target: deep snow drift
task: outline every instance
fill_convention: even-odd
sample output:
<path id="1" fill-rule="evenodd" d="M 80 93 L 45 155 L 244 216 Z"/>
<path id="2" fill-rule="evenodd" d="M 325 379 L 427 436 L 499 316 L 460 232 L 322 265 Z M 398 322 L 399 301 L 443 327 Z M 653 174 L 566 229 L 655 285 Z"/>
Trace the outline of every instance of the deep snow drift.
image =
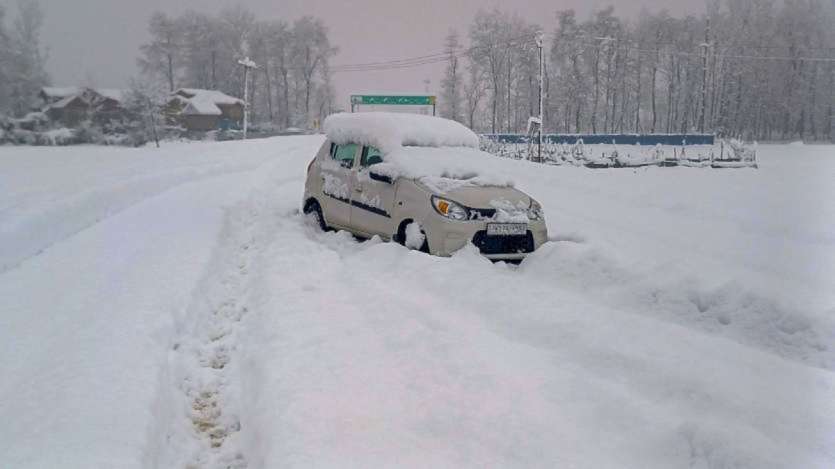
<path id="1" fill-rule="evenodd" d="M 505 175 L 542 203 L 553 240 L 517 267 L 487 262 L 469 248 L 448 259 L 435 258 L 374 240 L 359 242 L 344 233 L 322 233 L 298 213 L 305 167 L 322 141 L 322 137 L 285 137 L 262 141 L 172 145 L 162 149 L 0 148 L 0 419 L 0 465 L 18 468 L 63 467 L 436 467 L 832 467 L 835 463 L 835 190 L 835 149 L 831 146 L 759 146 L 760 170 L 661 168 L 606 170 L 545 166 L 493 157 L 484 160 L 485 169 Z"/>

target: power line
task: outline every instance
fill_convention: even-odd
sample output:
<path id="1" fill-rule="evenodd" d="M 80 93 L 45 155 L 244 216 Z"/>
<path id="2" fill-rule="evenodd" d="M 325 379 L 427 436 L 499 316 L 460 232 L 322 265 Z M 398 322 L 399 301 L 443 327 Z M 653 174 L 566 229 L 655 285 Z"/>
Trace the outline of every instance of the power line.
<path id="1" fill-rule="evenodd" d="M 452 53 L 448 51 L 401 59 L 366 63 L 336 65 L 331 67 L 330 70 L 335 73 L 344 72 L 359 72 L 393 70 L 411 68 L 426 65 L 445 62 L 449 60 L 453 57 L 460 58 L 467 56 L 482 49 L 488 49 L 492 47 L 502 48 L 506 48 L 524 40 L 534 40 L 534 34 L 526 34 L 512 38 L 500 43 L 482 46 L 474 46 Z"/>
<path id="2" fill-rule="evenodd" d="M 445 53 L 439 53 L 402 59 L 396 59 L 385 61 L 352 64 L 338 65 L 334 66 L 334 68 L 351 67 L 374 66 L 393 64 L 401 62 L 407 62 L 419 60 L 433 59 L 442 57 L 446 58 L 449 54 Z"/>
<path id="3" fill-rule="evenodd" d="M 534 39 L 532 34 L 525 34 L 509 39 L 505 42 L 482 46 L 474 46 L 451 53 L 447 51 L 405 58 L 371 62 L 335 65 L 329 68 L 332 73 L 370 72 L 407 69 L 446 62 L 452 58 L 461 58 L 466 57 L 482 49 L 511 47 L 521 41 Z M 835 58 L 828 57 L 802 56 L 795 57 L 790 56 L 736 54 L 719 53 L 720 57 L 730 59 L 781 61 L 835 62 Z M 626 44 L 610 46 L 628 50 L 647 53 L 661 52 L 667 55 L 701 57 L 701 52 L 678 51 L 647 49 Z M 760 46 L 738 45 L 719 46 L 720 50 L 740 49 L 745 50 L 771 50 L 789 47 L 785 46 L 764 45 Z M 608 44 L 624 43 L 615 38 L 611 38 L 603 43 L 592 44 L 588 43 L 580 43 L 581 46 L 595 48 L 607 47 Z M 835 50 L 830 47 L 805 47 L 804 50 Z M 661 46 L 679 46 L 676 43 L 656 43 Z"/>
<path id="4" fill-rule="evenodd" d="M 800 56 L 796 57 L 788 56 L 773 56 L 761 55 L 739 54 L 733 54 L 719 53 L 720 58 L 761 60 L 784 61 L 797 61 L 820 62 L 835 62 L 835 58 L 825 57 L 814 57 Z M 651 49 L 645 49 L 634 46 L 626 45 L 624 46 L 613 46 L 617 48 L 648 53 L 663 53 L 667 55 L 676 55 L 683 56 L 702 57 L 702 52 L 672 51 L 666 51 Z M 604 44 L 599 44 L 583 43 L 582 46 L 601 49 Z"/>

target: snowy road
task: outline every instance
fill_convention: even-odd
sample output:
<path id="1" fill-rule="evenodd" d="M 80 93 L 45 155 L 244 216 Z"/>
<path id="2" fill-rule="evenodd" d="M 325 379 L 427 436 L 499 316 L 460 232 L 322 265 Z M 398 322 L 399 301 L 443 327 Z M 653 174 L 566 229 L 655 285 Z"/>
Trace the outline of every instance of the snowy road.
<path id="1" fill-rule="evenodd" d="M 374 240 L 360 243 L 344 233 L 321 233 L 297 213 L 304 169 L 321 138 L 297 137 L 240 143 L 174 145 L 160 151 L 92 148 L 52 149 L 0 149 L 0 351 L 0 466 L 18 467 L 463 467 L 830 467 L 835 465 L 835 199 L 835 148 L 828 146 L 762 146 L 760 170 L 716 171 L 685 168 L 593 171 L 582 168 L 556 168 L 498 159 L 490 161 L 543 203 L 554 240 L 518 267 L 489 263 L 468 249 L 449 259 L 434 258 Z"/>

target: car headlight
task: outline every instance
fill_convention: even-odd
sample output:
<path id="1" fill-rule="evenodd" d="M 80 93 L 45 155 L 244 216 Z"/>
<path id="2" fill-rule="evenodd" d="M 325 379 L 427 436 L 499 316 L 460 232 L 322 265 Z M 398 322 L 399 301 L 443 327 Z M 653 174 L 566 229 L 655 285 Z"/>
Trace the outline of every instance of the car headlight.
<path id="1" fill-rule="evenodd" d="M 534 221 L 544 220 L 544 214 L 541 205 L 537 202 L 531 198 L 531 204 L 527 212 L 529 220 Z"/>
<path id="2" fill-rule="evenodd" d="M 464 221 L 469 220 L 469 213 L 467 209 L 461 205 L 453 201 L 436 196 L 431 197 L 432 204 L 436 211 L 441 215 L 447 218 L 458 221 Z"/>

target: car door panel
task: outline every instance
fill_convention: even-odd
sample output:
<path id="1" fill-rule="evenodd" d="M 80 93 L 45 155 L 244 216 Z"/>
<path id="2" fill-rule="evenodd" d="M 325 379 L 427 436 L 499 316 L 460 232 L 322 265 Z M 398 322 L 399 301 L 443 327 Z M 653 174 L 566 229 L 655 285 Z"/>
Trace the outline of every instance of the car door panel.
<path id="1" fill-rule="evenodd" d="M 330 155 L 321 162 L 320 169 L 322 180 L 322 188 L 325 217 L 328 223 L 332 225 L 345 228 L 350 227 L 351 207 L 351 199 L 353 183 L 353 168 L 355 159 L 360 149 L 357 145 L 351 144 L 347 145 L 334 145 L 331 150 Z"/>
<path id="2" fill-rule="evenodd" d="M 356 230 L 369 235 L 379 235 L 385 238 L 389 237 L 394 233 L 392 214 L 396 191 L 396 186 L 393 181 L 389 182 L 371 177 L 371 172 L 374 164 L 367 164 L 369 152 L 378 152 L 372 147 L 363 147 L 359 164 L 353 174 L 352 182 L 351 223 Z"/>

